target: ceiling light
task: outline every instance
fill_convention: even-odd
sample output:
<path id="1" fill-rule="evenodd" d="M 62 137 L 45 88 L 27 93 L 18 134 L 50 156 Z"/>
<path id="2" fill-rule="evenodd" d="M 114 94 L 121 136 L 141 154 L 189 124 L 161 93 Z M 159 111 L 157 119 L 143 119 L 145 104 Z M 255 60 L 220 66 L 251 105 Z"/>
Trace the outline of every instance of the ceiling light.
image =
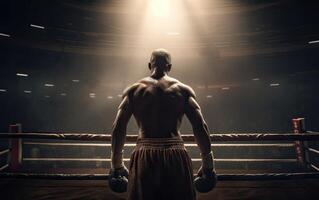
<path id="1" fill-rule="evenodd" d="M 0 89 L 0 92 L 7 92 L 7 90 L 5 89 Z"/>
<path id="2" fill-rule="evenodd" d="M 280 85 L 279 83 L 271 83 L 270 86 L 272 87 L 276 87 Z"/>
<path id="3" fill-rule="evenodd" d="M 89 93 L 89 97 L 91 98 L 95 98 L 96 96 L 96 94 L 94 93 Z"/>
<path id="4" fill-rule="evenodd" d="M 29 90 L 24 90 L 24 94 L 25 93 L 29 94 L 33 92 Z"/>
<path id="5" fill-rule="evenodd" d="M 312 44 L 319 43 L 319 40 L 313 40 L 315 41 L 310 41 L 307 43 Z"/>
<path id="6" fill-rule="evenodd" d="M 261 79 L 257 78 L 254 78 L 251 80 L 255 81 L 259 81 Z"/>
<path id="7" fill-rule="evenodd" d="M 45 29 L 45 27 L 43 26 L 32 24 L 30 24 L 31 27 L 41 29 Z"/>
<path id="8" fill-rule="evenodd" d="M 0 32 L 0 36 L 6 37 L 10 37 L 10 35 L 9 34 L 1 33 Z"/>
<path id="9" fill-rule="evenodd" d="M 156 17 L 166 17 L 170 16 L 171 12 L 171 7 L 170 2 L 171 4 L 170 0 L 151 0 L 150 3 L 151 9 L 151 13 Z"/>
<path id="10" fill-rule="evenodd" d="M 212 95 L 207 95 L 206 98 L 212 98 Z"/>
<path id="11" fill-rule="evenodd" d="M 205 89 L 205 85 L 200 85 L 196 87 L 199 89 Z"/>
<path id="12" fill-rule="evenodd" d="M 46 87 L 54 87 L 54 84 L 51 84 L 47 83 L 43 85 Z"/>
<path id="13" fill-rule="evenodd" d="M 225 90 L 229 90 L 231 88 L 227 87 L 223 87 L 220 89 Z"/>
<path id="14" fill-rule="evenodd" d="M 74 79 L 73 78 L 72 82 L 80 82 L 80 80 Z"/>
<path id="15" fill-rule="evenodd" d="M 17 76 L 24 77 L 28 77 L 30 75 L 23 73 L 16 73 Z"/>

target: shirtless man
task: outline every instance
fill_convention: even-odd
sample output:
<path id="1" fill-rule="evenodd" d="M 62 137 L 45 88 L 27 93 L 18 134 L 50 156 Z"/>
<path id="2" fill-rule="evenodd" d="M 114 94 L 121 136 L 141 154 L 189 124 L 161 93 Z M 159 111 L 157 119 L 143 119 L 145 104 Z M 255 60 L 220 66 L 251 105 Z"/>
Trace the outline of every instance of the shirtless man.
<path id="1" fill-rule="evenodd" d="M 165 49 L 156 49 L 153 52 L 148 66 L 151 72 L 150 76 L 143 79 L 129 87 L 124 93 L 122 101 L 118 109 L 117 115 L 113 125 L 112 136 L 112 152 L 111 157 L 112 161 L 111 172 L 126 175 L 128 172 L 123 162 L 123 148 L 125 141 L 127 124 L 132 114 L 135 118 L 139 129 L 137 145 L 131 156 L 129 171 L 128 200 L 194 200 L 196 195 L 193 184 L 193 172 L 191 160 L 185 148 L 179 131 L 184 113 L 191 123 L 193 128 L 194 135 L 201 152 L 202 164 L 198 174 L 201 176 L 206 175 L 212 177 L 216 181 L 212 151 L 208 128 L 202 116 L 200 108 L 195 99 L 195 94 L 192 88 L 169 76 L 168 73 L 171 69 L 171 56 Z"/>

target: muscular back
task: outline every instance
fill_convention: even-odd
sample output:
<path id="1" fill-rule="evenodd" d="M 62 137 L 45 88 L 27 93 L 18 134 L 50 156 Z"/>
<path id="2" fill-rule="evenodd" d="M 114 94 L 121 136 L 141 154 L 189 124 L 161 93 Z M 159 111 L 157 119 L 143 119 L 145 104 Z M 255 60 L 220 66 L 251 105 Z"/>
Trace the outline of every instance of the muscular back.
<path id="1" fill-rule="evenodd" d="M 185 102 L 192 93 L 191 89 L 177 80 L 168 76 L 164 76 L 157 80 L 150 77 L 145 78 L 140 81 L 129 88 L 125 94 L 127 95 L 131 104 L 133 114 L 137 122 L 139 129 L 139 137 L 164 137 L 168 138 L 173 137 L 179 137 L 179 130 L 182 118 L 185 111 Z"/>
<path id="2" fill-rule="evenodd" d="M 159 49 L 153 52 L 151 58 L 149 65 L 151 72 L 151 76 L 143 79 L 137 83 L 128 88 L 124 94 L 112 127 L 112 164 L 113 168 L 119 168 L 123 167 L 123 149 L 125 142 L 127 125 L 132 115 L 135 117 L 139 128 L 139 138 L 167 138 L 180 137 L 179 129 L 184 113 L 191 123 L 196 141 L 204 158 L 209 157 L 212 161 L 211 149 L 211 145 L 208 128 L 195 97 L 194 91 L 190 87 L 167 75 L 171 68 L 171 61 L 169 53 L 165 50 Z M 212 168 L 207 166 L 207 161 L 205 167 L 210 169 Z"/>
<path id="3" fill-rule="evenodd" d="M 113 125 L 112 134 L 112 149 L 113 155 L 120 155 L 124 146 L 125 140 L 127 123 L 132 115 L 134 115 L 139 128 L 139 138 L 147 138 L 156 137 L 167 138 L 180 137 L 179 129 L 183 115 L 185 114 L 191 123 L 193 128 L 193 132 L 202 154 L 205 155 L 211 153 L 211 145 L 209 135 L 209 131 L 205 121 L 202 115 L 201 110 L 195 99 L 194 91 L 188 86 L 176 80 L 166 75 L 156 79 L 149 77 L 145 78 L 128 88 L 124 94 L 123 99 L 120 105 Z M 113 166 L 116 166 L 117 161 L 112 159 Z"/>

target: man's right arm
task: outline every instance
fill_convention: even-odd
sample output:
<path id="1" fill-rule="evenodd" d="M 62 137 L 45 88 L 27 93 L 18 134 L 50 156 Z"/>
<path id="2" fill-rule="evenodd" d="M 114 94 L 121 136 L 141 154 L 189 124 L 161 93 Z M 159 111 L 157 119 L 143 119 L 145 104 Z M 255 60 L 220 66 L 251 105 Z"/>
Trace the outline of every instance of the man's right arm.
<path id="1" fill-rule="evenodd" d="M 201 152 L 202 162 L 202 168 L 206 170 L 214 170 L 214 164 L 210 138 L 209 134 L 209 130 L 207 125 L 202 114 L 200 107 L 196 101 L 196 99 L 194 91 L 190 88 L 188 88 L 188 93 L 186 102 L 185 113 L 190 122 L 192 126 L 195 138 Z"/>
<path id="2" fill-rule="evenodd" d="M 131 103 L 132 94 L 135 89 L 135 88 L 139 85 L 135 84 L 125 90 L 123 94 L 123 98 L 118 108 L 118 111 L 112 127 L 112 136 L 111 145 L 112 143 L 111 149 L 112 153 L 111 154 L 111 158 L 112 162 L 111 163 L 112 168 L 121 168 L 124 166 L 123 159 L 123 149 L 125 141 L 126 135 L 126 131 L 127 125 L 131 116 L 132 116 L 132 101 Z"/>

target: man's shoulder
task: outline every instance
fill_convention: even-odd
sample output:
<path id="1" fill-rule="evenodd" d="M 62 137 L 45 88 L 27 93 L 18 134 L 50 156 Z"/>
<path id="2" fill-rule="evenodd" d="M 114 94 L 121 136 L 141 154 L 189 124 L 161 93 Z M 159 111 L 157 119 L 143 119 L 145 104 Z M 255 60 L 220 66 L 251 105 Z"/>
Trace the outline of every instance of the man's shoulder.
<path id="1" fill-rule="evenodd" d="M 126 88 L 123 92 L 123 97 L 126 96 L 127 96 L 131 94 L 139 87 L 140 83 L 135 83 L 133 84 L 132 84 L 127 87 Z"/>
<path id="2" fill-rule="evenodd" d="M 180 83 L 179 86 L 186 95 L 190 97 L 196 97 L 195 91 L 190 86 L 183 83 Z"/>
<path id="3" fill-rule="evenodd" d="M 130 85 L 124 90 L 123 95 L 124 96 L 134 93 L 134 91 L 138 88 L 142 86 L 145 86 L 146 84 L 149 80 L 146 79 L 148 78 L 144 78 Z"/>
<path id="4" fill-rule="evenodd" d="M 194 90 L 188 85 L 174 78 L 170 77 L 180 89 L 182 93 L 183 92 L 186 95 L 191 97 L 195 97 L 196 96 Z"/>

